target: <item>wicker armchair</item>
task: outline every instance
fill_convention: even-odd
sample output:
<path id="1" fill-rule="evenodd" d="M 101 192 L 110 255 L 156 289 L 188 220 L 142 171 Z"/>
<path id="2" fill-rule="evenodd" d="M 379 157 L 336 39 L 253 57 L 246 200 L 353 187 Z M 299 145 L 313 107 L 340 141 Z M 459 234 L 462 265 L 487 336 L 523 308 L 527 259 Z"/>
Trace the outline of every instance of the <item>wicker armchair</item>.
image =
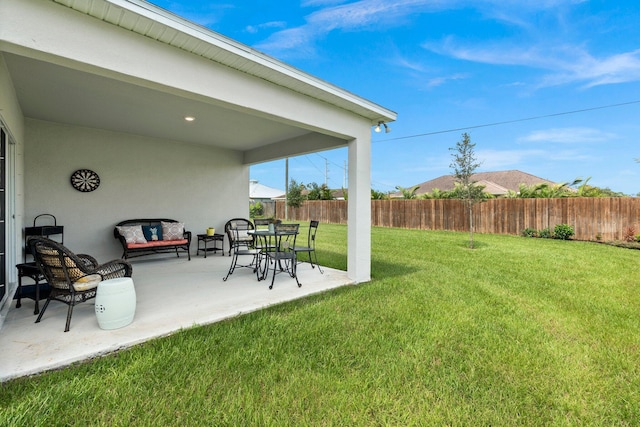
<path id="1" fill-rule="evenodd" d="M 65 333 L 69 330 L 73 309 L 76 304 L 83 302 L 96 296 L 98 283 L 103 280 L 121 277 L 132 277 L 132 267 L 129 262 L 122 260 L 114 260 L 101 265 L 91 256 L 84 254 L 75 254 L 61 244 L 45 237 L 32 237 L 28 242 L 31 252 L 34 256 L 36 264 L 50 285 L 51 291 L 35 323 L 39 323 L 51 300 L 60 301 L 68 305 Z"/>

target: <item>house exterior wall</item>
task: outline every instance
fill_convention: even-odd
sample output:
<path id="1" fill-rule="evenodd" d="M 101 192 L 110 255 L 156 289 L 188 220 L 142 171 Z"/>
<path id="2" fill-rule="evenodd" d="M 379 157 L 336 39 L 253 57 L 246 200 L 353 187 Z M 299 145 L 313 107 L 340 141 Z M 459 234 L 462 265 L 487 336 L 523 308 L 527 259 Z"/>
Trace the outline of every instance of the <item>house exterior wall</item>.
<path id="1" fill-rule="evenodd" d="M 19 255 L 21 248 L 21 235 L 19 231 L 23 226 L 24 200 L 23 175 L 24 177 L 23 157 L 24 123 L 21 110 L 15 92 L 14 88 L 3 57 L 0 52 L 0 124 L 8 134 L 10 144 L 6 148 L 7 181 L 5 187 L 6 191 L 5 198 L 7 209 L 7 218 L 5 218 L 6 248 L 5 262 L 7 291 L 4 298 L 4 302 L 0 300 L 0 328 L 3 323 L 17 285 L 17 273 L 14 265 L 21 260 Z"/>
<path id="2" fill-rule="evenodd" d="M 59 225 L 65 226 L 64 243 L 74 252 L 91 254 L 102 262 L 122 256 L 121 247 L 113 236 L 114 225 L 122 220 L 137 218 L 170 218 L 185 222 L 185 228 L 192 231 L 195 246 L 195 235 L 212 226 L 221 230 L 227 220 L 243 212 L 248 216 L 249 208 L 248 166 L 242 165 L 242 153 L 208 146 L 192 145 L 125 134 L 26 119 L 25 167 L 29 172 L 25 181 L 26 194 L 25 221 L 30 224 L 37 215 L 47 213 L 55 216 Z M 98 173 L 101 182 L 97 190 L 87 193 L 78 192 L 70 185 L 70 176 L 76 169 L 90 169 Z"/>
<path id="3" fill-rule="evenodd" d="M 10 142 L 15 144 L 11 147 L 7 147 L 8 163 L 12 163 L 6 186 L 8 202 L 14 205 L 13 224 L 9 223 L 9 228 L 7 232 L 7 242 L 8 248 L 12 247 L 18 252 L 21 247 L 20 231 L 23 226 L 24 202 L 24 120 L 11 79 L 6 67 L 2 54 L 0 52 L 0 118 L 9 134 Z M 14 269 L 7 269 L 10 281 L 16 281 L 16 274 Z"/>
<path id="4" fill-rule="evenodd" d="M 23 119 L 22 114 L 15 92 L 12 81 L 5 63 L 4 58 L 0 50 L 0 113 L 4 123 L 10 128 L 13 135 L 18 141 L 23 141 Z"/>

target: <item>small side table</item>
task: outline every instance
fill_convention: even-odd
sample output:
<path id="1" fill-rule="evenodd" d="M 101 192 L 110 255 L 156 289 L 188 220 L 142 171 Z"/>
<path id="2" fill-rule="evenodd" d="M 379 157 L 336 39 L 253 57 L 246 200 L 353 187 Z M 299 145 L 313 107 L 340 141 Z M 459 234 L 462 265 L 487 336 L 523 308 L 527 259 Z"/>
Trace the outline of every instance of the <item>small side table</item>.
<path id="1" fill-rule="evenodd" d="M 14 299 L 17 299 L 16 308 L 21 308 L 21 298 L 26 297 L 34 299 L 35 303 L 34 314 L 39 314 L 40 285 L 40 281 L 45 279 L 35 262 L 28 262 L 26 263 L 17 264 L 16 267 L 18 270 L 18 287 Z M 23 294 L 22 277 L 30 277 L 35 283 L 35 297 L 28 293 Z"/>
<path id="2" fill-rule="evenodd" d="M 215 253 L 219 250 L 223 253 L 221 254 L 224 255 L 224 234 L 213 234 L 215 235 L 199 234 L 197 235 L 198 243 L 197 254 L 198 256 L 200 251 L 204 251 L 204 258 L 208 257 L 207 256 L 207 252 L 212 251 Z M 213 242 L 213 246 L 208 248 L 208 243 Z M 220 247 L 218 247 L 217 241 L 221 242 Z M 201 248 L 201 243 L 204 245 Z"/>

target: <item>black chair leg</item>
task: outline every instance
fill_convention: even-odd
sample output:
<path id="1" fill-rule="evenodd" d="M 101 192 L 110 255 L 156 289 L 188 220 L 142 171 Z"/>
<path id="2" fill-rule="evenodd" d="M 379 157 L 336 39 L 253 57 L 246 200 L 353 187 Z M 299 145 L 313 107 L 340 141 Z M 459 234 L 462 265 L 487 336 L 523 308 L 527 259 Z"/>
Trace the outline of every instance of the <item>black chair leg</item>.
<path id="1" fill-rule="evenodd" d="M 294 277 L 296 281 L 298 287 L 301 287 L 302 285 L 299 281 L 297 275 L 297 260 L 295 257 L 291 262 L 291 267 L 292 277 Z"/>
<path id="2" fill-rule="evenodd" d="M 315 263 L 317 266 L 320 273 L 323 274 L 323 272 L 318 262 L 317 255 L 317 254 L 314 250 L 313 253 L 315 259 Z M 311 252 L 310 254 L 310 259 L 311 257 Z"/>
<path id="3" fill-rule="evenodd" d="M 226 281 L 230 275 L 234 272 L 237 262 L 237 254 L 236 256 L 234 252 L 234 256 L 232 260 L 230 268 L 227 274 L 223 279 L 223 281 Z"/>
<path id="4" fill-rule="evenodd" d="M 47 298 L 47 299 L 35 322 L 35 323 L 39 323 L 40 322 L 42 317 L 51 300 L 51 298 Z"/>
<path id="5" fill-rule="evenodd" d="M 74 304 L 70 302 L 67 315 L 66 324 L 64 332 L 68 332 L 70 328 L 70 323 L 72 315 Z"/>

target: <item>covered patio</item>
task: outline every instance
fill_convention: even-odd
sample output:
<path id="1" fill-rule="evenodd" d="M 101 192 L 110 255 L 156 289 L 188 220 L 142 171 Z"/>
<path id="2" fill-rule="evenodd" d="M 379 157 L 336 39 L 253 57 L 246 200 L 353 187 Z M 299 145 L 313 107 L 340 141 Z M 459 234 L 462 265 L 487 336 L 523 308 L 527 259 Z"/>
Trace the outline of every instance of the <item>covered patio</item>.
<path id="1" fill-rule="evenodd" d="M 3 197 L 0 214 L 4 227 L 0 255 L 4 279 L 0 284 L 0 346 L 3 358 L 0 368 L 0 380 L 56 368 L 195 325 L 206 324 L 274 304 L 351 283 L 363 283 L 371 278 L 370 195 L 371 126 L 397 119 L 394 112 L 242 44 L 141 0 L 2 0 L 0 8 L 0 124 Z M 236 272 L 226 284 L 222 280 L 231 260 L 225 257 L 135 260 L 133 277 L 137 292 L 138 307 L 133 324 L 120 330 L 102 331 L 98 326 L 92 301 L 75 307 L 70 332 L 63 333 L 66 305 L 52 303 L 40 324 L 34 325 L 33 303 L 28 300 L 17 310 L 13 298 L 18 282 L 16 265 L 25 261 L 25 230 L 42 214 L 52 214 L 64 228 L 64 245 L 76 253 L 90 254 L 101 262 L 120 257 L 123 251 L 112 233 L 117 222 L 139 218 L 164 218 L 179 221 L 194 235 L 190 251 L 195 252 L 195 236 L 210 227 L 222 230 L 227 219 L 249 216 L 249 173 L 250 165 L 343 147 L 348 147 L 348 190 L 347 271 L 328 271 L 323 275 L 302 266 L 300 271 L 301 289 L 281 275 L 270 292 L 267 284 L 257 282 L 249 270 Z M 69 181 L 79 171 L 88 171 L 100 181 L 91 191 L 78 191 Z"/>
<path id="2" fill-rule="evenodd" d="M 95 312 L 95 298 L 75 306 L 69 332 L 63 332 L 67 309 L 65 304 L 55 301 L 51 302 L 40 323 L 35 325 L 34 300 L 24 299 L 21 308 L 16 309 L 14 300 L 0 334 L 0 347 L 7 356 L 0 366 L 0 382 L 63 367 L 73 363 L 104 355 L 151 339 L 168 335 L 182 329 L 208 324 L 284 302 L 323 292 L 352 283 L 344 271 L 325 268 L 321 274 L 307 263 L 300 264 L 298 272 L 302 287 L 298 288 L 294 280 L 286 275 L 277 275 L 273 290 L 269 290 L 266 282 L 258 281 L 250 269 L 242 268 L 235 271 L 225 283 L 222 279 L 229 268 L 231 257 L 211 254 L 206 259 L 202 256 L 192 256 L 191 262 L 185 257 L 150 257 L 132 261 L 137 303 L 135 318 L 132 323 L 119 329 L 107 330 L 100 329 Z"/>

